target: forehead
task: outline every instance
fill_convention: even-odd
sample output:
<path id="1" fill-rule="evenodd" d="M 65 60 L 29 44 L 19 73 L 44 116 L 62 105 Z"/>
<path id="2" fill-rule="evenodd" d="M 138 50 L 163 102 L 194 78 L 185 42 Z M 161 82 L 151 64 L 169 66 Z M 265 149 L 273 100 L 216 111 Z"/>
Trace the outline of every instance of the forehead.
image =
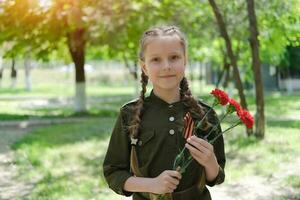
<path id="1" fill-rule="evenodd" d="M 148 55 L 157 54 L 161 54 L 173 52 L 184 52 L 184 48 L 180 41 L 180 38 L 176 35 L 169 35 L 167 36 L 159 36 L 151 38 L 148 39 L 145 50 L 145 54 Z"/>

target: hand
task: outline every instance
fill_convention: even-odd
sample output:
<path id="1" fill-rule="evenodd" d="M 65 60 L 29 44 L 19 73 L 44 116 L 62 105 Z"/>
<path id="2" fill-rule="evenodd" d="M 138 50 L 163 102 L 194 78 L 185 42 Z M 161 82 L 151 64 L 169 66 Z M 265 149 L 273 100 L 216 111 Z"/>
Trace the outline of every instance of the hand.
<path id="1" fill-rule="evenodd" d="M 159 194 L 172 193 L 177 187 L 182 176 L 181 175 L 178 171 L 172 170 L 164 170 L 160 175 L 155 178 L 153 178 L 153 182 L 151 186 L 152 193 Z"/>
<path id="2" fill-rule="evenodd" d="M 206 168 L 215 167 L 213 166 L 218 166 L 217 160 L 215 155 L 214 153 L 214 149 L 212 145 L 206 141 L 202 139 L 195 136 L 193 136 L 187 139 L 187 143 L 185 145 L 188 150 L 189 148 L 190 153 L 195 160 L 200 164 Z"/>

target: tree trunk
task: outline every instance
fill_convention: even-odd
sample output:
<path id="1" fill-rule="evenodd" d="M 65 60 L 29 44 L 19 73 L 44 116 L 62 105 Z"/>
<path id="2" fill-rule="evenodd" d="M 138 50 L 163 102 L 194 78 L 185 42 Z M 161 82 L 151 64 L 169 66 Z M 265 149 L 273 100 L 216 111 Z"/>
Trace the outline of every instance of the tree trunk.
<path id="1" fill-rule="evenodd" d="M 254 0 L 247 0 L 247 6 L 249 22 L 250 36 L 250 42 L 252 57 L 252 65 L 254 76 L 255 84 L 256 106 L 256 125 L 255 136 L 259 138 L 264 138 L 265 126 L 264 105 L 263 85 L 262 81 L 261 72 L 261 65 L 259 55 L 259 42 L 257 38 L 258 36 L 258 32 L 256 18 L 254 4 Z"/>
<path id="2" fill-rule="evenodd" d="M 230 80 L 230 64 L 228 63 L 225 64 L 226 68 L 225 75 L 224 74 L 225 77 L 224 78 L 223 87 L 226 88 L 228 87 L 228 83 Z"/>
<path id="3" fill-rule="evenodd" d="M 203 89 L 203 81 L 204 77 L 203 79 L 205 72 L 205 67 L 204 63 L 199 61 L 198 63 L 199 71 L 199 78 L 198 76 L 199 84 L 199 92 L 200 94 Z"/>
<path id="4" fill-rule="evenodd" d="M 0 70 L 0 89 L 2 87 L 2 83 L 3 73 L 3 67 L 1 67 Z"/>
<path id="5" fill-rule="evenodd" d="M 224 80 L 223 83 L 224 86 L 225 84 L 225 79 L 222 77 L 226 76 L 226 72 L 227 73 L 230 66 L 230 65 L 227 61 L 227 56 L 225 55 L 223 55 L 223 64 L 221 72 L 219 74 L 216 86 L 218 88 L 222 81 L 223 80 Z"/>
<path id="6" fill-rule="evenodd" d="M 12 58 L 11 74 L 11 88 L 15 88 L 16 85 L 17 71 L 15 68 L 15 58 Z"/>
<path id="7" fill-rule="evenodd" d="M 68 43 L 68 47 L 73 61 L 75 65 L 75 77 L 76 87 L 75 92 L 76 90 L 75 97 L 75 111 L 78 112 L 86 112 L 86 98 L 85 73 L 84 69 L 85 57 L 85 29 L 83 28 L 78 28 L 71 32 L 67 35 Z"/>
<path id="8" fill-rule="evenodd" d="M 133 76 L 134 80 L 136 80 L 138 76 L 136 68 L 136 66 L 134 66 L 134 69 L 132 69 L 128 60 L 128 59 L 124 53 L 123 56 L 123 60 L 127 69 L 128 69 L 130 74 Z"/>
<path id="9" fill-rule="evenodd" d="M 2 85 L 3 71 L 4 69 L 2 65 L 3 61 L 1 55 L 1 51 L 0 53 L 0 87 L 1 89 Z"/>
<path id="10" fill-rule="evenodd" d="M 25 77 L 25 87 L 26 91 L 31 91 L 32 89 L 31 76 L 30 74 L 31 66 L 29 54 L 28 53 L 24 60 Z"/>
<path id="11" fill-rule="evenodd" d="M 239 70 L 237 66 L 237 60 L 233 52 L 233 51 L 230 38 L 227 32 L 226 26 L 222 16 L 217 5 L 214 0 L 208 0 L 212 8 L 218 24 L 220 31 L 221 35 L 225 41 L 226 48 L 228 56 L 230 60 L 231 65 L 233 68 L 233 74 L 238 91 L 240 99 L 241 105 L 243 108 L 247 109 L 247 104 L 241 79 L 239 74 Z M 252 134 L 252 130 L 251 129 L 247 129 L 247 134 L 248 136 Z"/>
<path id="12" fill-rule="evenodd" d="M 134 61 L 133 66 L 133 68 L 131 67 L 129 62 L 128 59 L 124 53 L 123 56 L 123 60 L 127 69 L 128 69 L 130 74 L 133 76 L 135 83 L 135 89 L 134 98 L 139 95 L 141 89 L 139 88 L 141 87 L 140 84 L 140 76 L 138 74 L 139 70 L 137 61 Z"/>

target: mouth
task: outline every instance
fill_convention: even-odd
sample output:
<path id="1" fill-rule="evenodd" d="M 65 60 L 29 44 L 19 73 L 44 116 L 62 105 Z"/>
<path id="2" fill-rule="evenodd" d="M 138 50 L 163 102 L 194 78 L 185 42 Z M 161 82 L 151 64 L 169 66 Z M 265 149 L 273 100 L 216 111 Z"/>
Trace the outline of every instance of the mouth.
<path id="1" fill-rule="evenodd" d="M 175 75 L 167 75 L 163 76 L 158 76 L 161 78 L 169 78 L 177 76 Z"/>

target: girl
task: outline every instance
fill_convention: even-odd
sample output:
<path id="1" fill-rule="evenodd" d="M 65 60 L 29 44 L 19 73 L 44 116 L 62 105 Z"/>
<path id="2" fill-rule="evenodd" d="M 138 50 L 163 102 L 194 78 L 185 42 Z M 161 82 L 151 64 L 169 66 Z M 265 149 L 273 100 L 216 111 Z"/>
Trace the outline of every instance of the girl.
<path id="1" fill-rule="evenodd" d="M 113 130 L 103 165 L 104 175 L 110 188 L 119 194 L 127 196 L 133 195 L 133 200 L 155 199 L 156 194 L 168 194 L 169 199 L 200 200 L 211 200 L 210 194 L 206 186 L 201 190 L 199 186 L 199 180 L 203 179 L 207 185 L 211 186 L 222 183 L 225 177 L 224 171 L 225 161 L 223 136 L 218 139 L 213 146 L 205 140 L 193 135 L 193 125 L 196 120 L 201 120 L 209 106 L 195 99 L 192 95 L 185 77 L 185 70 L 187 62 L 187 43 L 185 37 L 177 27 L 173 26 L 167 27 L 162 26 L 150 29 L 144 33 L 140 41 L 139 61 L 142 71 L 141 76 L 142 90 L 139 98 L 125 104 L 121 109 Z M 172 170 L 174 160 L 179 151 L 186 146 L 194 159 L 182 176 L 178 171 Z M 213 110 L 203 122 L 201 130 L 197 129 L 197 134 L 203 136 L 208 133 L 213 124 L 218 122 L 217 116 Z M 145 97 L 148 78 L 152 82 L 153 88 L 149 96 Z M 208 139 L 221 131 L 220 126 Z"/>

